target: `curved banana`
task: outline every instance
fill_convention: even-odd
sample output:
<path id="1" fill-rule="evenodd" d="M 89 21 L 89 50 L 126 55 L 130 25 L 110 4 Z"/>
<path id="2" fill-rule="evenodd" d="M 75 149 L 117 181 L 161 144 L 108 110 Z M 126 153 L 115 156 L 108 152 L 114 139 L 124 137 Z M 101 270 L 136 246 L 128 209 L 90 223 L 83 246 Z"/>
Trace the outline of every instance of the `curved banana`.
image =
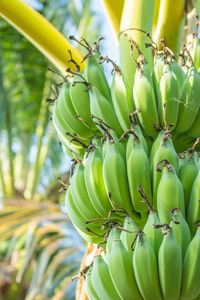
<path id="1" fill-rule="evenodd" d="M 129 192 L 127 175 L 126 172 L 126 165 L 125 158 L 123 158 L 120 154 L 118 147 L 113 140 L 109 140 L 108 147 L 107 145 L 108 148 L 105 155 L 103 163 L 103 176 L 107 194 L 111 193 L 112 199 L 113 201 L 123 208 L 131 215 L 133 215 L 133 209 Z"/>
<path id="2" fill-rule="evenodd" d="M 182 252 L 182 260 L 184 260 L 185 254 L 187 250 L 189 244 L 191 240 L 191 235 L 189 227 L 182 214 L 179 210 L 175 208 L 175 209 L 172 210 L 170 214 L 171 215 L 171 219 L 170 226 L 171 227 L 178 242 L 181 248 Z"/>
<path id="3" fill-rule="evenodd" d="M 127 162 L 127 171 L 129 187 L 132 203 L 134 210 L 139 213 L 140 213 L 142 217 L 148 210 L 148 208 L 146 204 L 141 202 L 141 197 L 139 192 L 138 191 L 138 186 L 141 185 L 144 189 L 148 199 L 151 204 L 152 202 L 152 194 L 151 189 L 150 174 L 149 161 L 143 147 L 138 138 L 137 139 L 135 135 L 135 138 L 133 142 L 132 149 Z"/>
<path id="4" fill-rule="evenodd" d="M 91 202 L 99 214 L 103 217 L 107 217 L 109 212 L 112 208 L 112 207 L 109 201 L 108 196 L 106 192 L 103 176 L 103 162 L 102 155 L 99 149 L 95 149 L 91 152 L 90 152 L 85 164 L 84 173 L 84 177 L 87 190 Z"/>
<path id="5" fill-rule="evenodd" d="M 158 115 L 155 95 L 153 83 L 150 70 L 146 62 L 142 65 L 142 69 L 140 68 L 136 70 L 133 91 L 134 99 L 136 108 L 140 110 L 140 112 L 138 116 L 140 123 L 146 134 L 150 136 L 155 138 L 156 136 L 156 132 L 155 125 L 159 125 L 159 119 Z"/>
<path id="6" fill-rule="evenodd" d="M 123 132 L 123 130 L 119 123 L 113 107 L 112 103 L 107 100 L 94 85 L 90 90 L 90 107 L 92 115 L 101 119 L 110 127 L 115 130 L 119 137 L 120 136 L 121 136 Z"/>
<path id="7" fill-rule="evenodd" d="M 142 296 L 145 300 L 153 300 L 151 299 L 161 300 L 162 298 L 159 284 L 158 273 L 157 261 L 156 256 L 154 251 L 143 232 L 141 232 L 138 236 L 135 249 L 133 253 L 133 267 L 137 284 L 139 289 Z"/>
<path id="8" fill-rule="evenodd" d="M 187 210 L 187 208 L 188 204 L 193 183 L 198 173 L 200 167 L 198 163 L 196 155 L 194 155 L 194 151 L 192 150 L 190 150 L 190 151 L 186 153 L 184 158 L 182 160 L 183 162 L 180 168 L 179 169 L 179 175 L 178 175 L 183 187 L 184 191 L 185 206 Z"/>
<path id="9" fill-rule="evenodd" d="M 159 99 L 162 100 L 158 102 L 158 110 L 159 114 L 160 122 L 163 127 L 165 127 L 165 125 L 173 124 L 172 128 L 171 126 L 172 131 L 176 126 L 177 120 L 178 120 L 179 106 L 179 100 L 180 96 L 179 85 L 178 81 L 173 72 L 171 69 L 170 64 L 165 64 L 163 71 L 163 74 L 160 81 L 160 94 L 161 98 Z"/>
<path id="10" fill-rule="evenodd" d="M 191 68 L 187 77 L 185 81 L 184 82 L 180 99 L 180 104 L 178 122 L 177 121 L 176 132 L 179 133 L 185 132 L 189 130 L 191 130 L 190 129 L 194 123 L 196 117 L 200 107 L 200 101 L 199 103 L 200 93 L 200 88 L 199 90 L 200 82 L 200 75 L 196 69 L 195 68 Z"/>
<path id="11" fill-rule="evenodd" d="M 181 291 L 180 299 L 183 300 L 191 299 L 195 299 L 199 296 L 200 292 L 200 271 L 199 273 L 200 267 L 200 227 L 198 226 L 196 233 L 194 237 L 190 243 L 186 253 L 185 258 L 183 264 L 182 278 Z"/>
<path id="12" fill-rule="evenodd" d="M 91 272 L 92 272 L 90 268 L 86 275 L 85 282 L 85 287 L 87 295 L 89 299 L 90 300 L 101 300 L 98 296 L 92 284 L 91 277 Z"/>
<path id="13" fill-rule="evenodd" d="M 112 244 L 109 262 L 108 263 L 109 270 L 112 280 L 113 283 L 117 291 L 121 298 L 121 299 L 132 300 L 142 300 L 143 298 L 140 293 L 136 282 L 133 267 L 132 255 L 125 249 L 120 239 L 114 239 Z"/>
<path id="14" fill-rule="evenodd" d="M 91 278 L 92 284 L 96 292 L 96 293 L 100 299 L 109 300 L 114 299 L 119 300 L 121 299 L 116 290 L 113 284 L 109 271 L 108 266 L 101 256 L 100 254 L 99 256 L 95 256 L 91 273 Z"/>
<path id="15" fill-rule="evenodd" d="M 108 264 L 109 262 L 109 261 L 111 254 L 111 250 L 114 239 L 119 239 L 120 237 L 120 232 L 117 228 L 113 227 L 110 231 L 106 242 L 106 260 Z"/>
<path id="16" fill-rule="evenodd" d="M 109 101 L 111 101 L 111 93 L 110 88 L 104 73 L 103 65 L 98 62 L 99 58 L 100 58 L 100 54 L 96 53 L 95 55 L 92 55 L 88 57 L 86 63 L 86 67 L 85 72 L 87 81 L 93 86 L 97 88 L 104 97 Z"/>
<path id="17" fill-rule="evenodd" d="M 161 223 L 164 224 L 169 224 L 170 222 L 170 211 L 174 208 L 178 208 L 181 212 L 183 216 L 185 216 L 185 212 L 184 193 L 182 185 L 176 173 L 174 168 L 169 162 L 165 160 L 164 163 L 164 167 L 162 175 L 160 182 L 158 186 L 157 195 L 157 207 Z"/>
<path id="18" fill-rule="evenodd" d="M 182 258 L 181 249 L 171 228 L 169 226 L 165 231 L 162 243 L 159 250 L 158 256 L 158 260 L 159 276 L 162 293 L 164 300 L 178 300 L 180 295 L 181 282 L 182 272 Z"/>
<path id="19" fill-rule="evenodd" d="M 185 80 L 186 78 L 186 73 L 184 71 L 184 67 L 180 66 L 174 59 L 170 64 L 170 67 L 178 81 L 179 85 L 179 91 L 181 91 Z"/>
<path id="20" fill-rule="evenodd" d="M 129 116 L 133 111 L 134 110 L 132 97 L 125 85 L 121 72 L 119 69 L 115 69 L 114 72 L 111 88 L 112 101 L 116 115 L 123 130 L 128 130 L 126 129 L 130 128 L 130 123 Z"/>
<path id="21" fill-rule="evenodd" d="M 125 248 L 128 252 L 132 254 L 132 248 L 134 245 L 133 243 L 137 235 L 138 229 L 137 225 L 131 217 L 127 216 L 126 218 L 125 216 L 123 228 L 125 230 L 122 230 L 120 235 L 120 239 L 122 242 Z"/>
<path id="22" fill-rule="evenodd" d="M 187 210 L 187 221 L 190 228 L 191 234 L 193 236 L 195 232 L 196 228 L 196 222 L 199 222 L 200 220 L 200 180 L 200 170 L 192 186 L 190 197 Z"/>
<path id="23" fill-rule="evenodd" d="M 161 135 L 162 137 L 159 146 L 158 146 L 156 151 L 152 158 L 153 158 L 152 161 L 151 165 L 153 166 L 152 171 L 152 176 L 153 196 L 153 206 L 155 210 L 157 207 L 157 194 L 158 186 L 162 176 L 162 172 L 158 172 L 157 167 L 160 161 L 164 160 L 164 159 L 168 161 L 174 168 L 177 174 L 178 172 L 179 165 L 178 156 L 172 142 L 170 133 L 168 132 L 167 132 L 162 136 L 162 132 Z M 158 140 L 160 139 L 158 136 Z"/>

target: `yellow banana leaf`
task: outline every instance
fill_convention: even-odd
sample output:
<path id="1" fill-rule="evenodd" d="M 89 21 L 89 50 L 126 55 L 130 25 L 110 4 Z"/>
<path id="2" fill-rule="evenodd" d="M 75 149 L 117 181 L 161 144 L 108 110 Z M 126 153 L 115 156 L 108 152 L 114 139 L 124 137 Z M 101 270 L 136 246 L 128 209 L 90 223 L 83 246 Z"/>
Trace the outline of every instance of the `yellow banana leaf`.
<path id="1" fill-rule="evenodd" d="M 82 71 L 85 67 L 85 63 L 81 63 L 83 57 L 82 53 L 72 47 L 72 46 L 60 32 L 50 23 L 41 15 L 36 11 L 20 0 L 0 0 L 0 15 L 5 19 L 22 34 L 36 47 L 63 73 L 65 73 L 68 66 L 75 71 L 77 67 L 72 62 L 68 62 L 70 59 L 70 55 L 68 51 L 69 50 L 71 51 L 73 59 L 81 68 Z"/>
<path id="2" fill-rule="evenodd" d="M 117 0 L 119 1 L 113 0 L 102 0 L 102 2 L 104 6 L 109 19 L 116 34 L 118 37 L 118 35 L 120 31 L 120 25 L 122 14 L 124 4 L 124 0 Z"/>

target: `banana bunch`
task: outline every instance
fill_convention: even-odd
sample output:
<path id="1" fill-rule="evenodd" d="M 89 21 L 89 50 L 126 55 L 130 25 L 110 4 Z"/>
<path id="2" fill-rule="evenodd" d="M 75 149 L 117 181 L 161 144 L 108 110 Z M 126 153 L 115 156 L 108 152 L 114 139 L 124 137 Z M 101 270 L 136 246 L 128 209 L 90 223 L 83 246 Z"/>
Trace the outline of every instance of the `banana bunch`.
<path id="1" fill-rule="evenodd" d="M 112 299 L 132 300 L 171 299 L 198 299 L 200 292 L 200 276 L 199 272 L 200 264 L 200 223 L 196 227 L 194 236 L 191 240 L 190 230 L 181 212 L 177 209 L 173 209 L 170 213 L 171 220 L 170 225 L 166 224 L 161 224 L 159 216 L 155 211 L 150 211 L 149 219 L 142 230 L 139 230 L 133 219 L 129 217 L 125 218 L 123 227 L 114 225 L 109 231 L 106 243 L 106 247 L 102 249 L 101 254 L 95 257 L 93 263 L 85 277 L 85 283 L 87 294 L 90 300 L 103 299 L 109 300 Z"/>

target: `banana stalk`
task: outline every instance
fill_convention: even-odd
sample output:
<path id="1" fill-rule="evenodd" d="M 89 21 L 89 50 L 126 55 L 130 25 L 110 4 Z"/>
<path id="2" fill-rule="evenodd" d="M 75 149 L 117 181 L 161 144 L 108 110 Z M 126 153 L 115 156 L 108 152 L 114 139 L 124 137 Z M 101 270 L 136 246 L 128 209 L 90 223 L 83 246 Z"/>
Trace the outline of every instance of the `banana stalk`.
<path id="1" fill-rule="evenodd" d="M 174 1 L 168 0 L 161 0 L 159 12 L 157 25 L 153 36 L 153 40 L 158 44 L 159 48 L 161 47 L 160 39 L 164 39 L 166 44 L 170 49 L 176 53 L 180 51 L 181 44 L 183 37 L 184 16 L 185 0 L 178 0 Z"/>
<path id="2" fill-rule="evenodd" d="M 128 85 L 130 89 L 132 89 L 134 80 L 134 74 L 136 70 L 136 64 L 132 58 L 131 51 L 131 45 L 129 41 L 132 38 L 137 44 L 145 57 L 151 68 L 152 62 L 152 56 L 151 49 L 145 47 L 145 43 L 149 43 L 149 40 L 142 31 L 145 31 L 151 34 L 152 30 L 154 11 L 155 0 L 126 0 L 124 6 L 121 24 L 120 28 L 121 32 L 119 39 L 120 45 L 120 64 L 122 72 Z M 134 48 L 133 55 L 136 60 L 137 58 L 137 54 Z M 127 36 L 124 35 L 127 34 Z"/>
<path id="3" fill-rule="evenodd" d="M 72 47 L 71 45 L 59 31 L 41 15 L 36 11 L 20 0 L 1 0 L 0 5 L 0 15 L 5 19 L 22 34 L 35 46 L 59 69 L 62 73 L 66 72 L 67 67 L 69 67 L 76 72 L 75 64 L 67 62 L 70 60 L 70 55 L 67 50 L 70 50 L 73 58 L 76 62 L 81 68 L 82 71 L 85 67 L 85 63 L 81 63 L 83 57 L 81 53 Z"/>

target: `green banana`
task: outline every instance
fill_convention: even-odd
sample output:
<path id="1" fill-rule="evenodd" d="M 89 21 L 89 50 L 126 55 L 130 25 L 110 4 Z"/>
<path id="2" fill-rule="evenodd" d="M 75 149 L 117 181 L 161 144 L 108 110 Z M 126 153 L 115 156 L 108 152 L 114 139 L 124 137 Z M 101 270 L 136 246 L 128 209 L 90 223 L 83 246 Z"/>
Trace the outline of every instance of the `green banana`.
<path id="1" fill-rule="evenodd" d="M 133 267 L 137 284 L 139 289 L 142 296 L 145 300 L 153 300 L 151 299 L 161 300 L 162 298 L 159 283 L 158 274 L 157 261 L 156 256 L 154 251 L 143 232 L 140 232 L 140 234 L 138 234 L 138 239 L 137 237 L 136 246 L 133 255 Z"/>
<path id="2" fill-rule="evenodd" d="M 78 119 L 76 117 L 77 114 L 73 106 L 70 95 L 69 90 L 69 85 L 65 84 L 61 89 L 59 96 L 57 100 L 57 108 L 59 111 L 60 115 L 62 115 L 63 119 L 64 122 L 69 129 L 69 132 L 73 134 L 74 132 L 80 136 L 86 138 L 91 138 L 92 134 L 89 128 L 88 128 Z"/>
<path id="3" fill-rule="evenodd" d="M 125 248 L 128 252 L 132 254 L 132 248 L 134 245 L 133 243 L 137 235 L 138 229 L 137 225 L 131 217 L 127 216 L 126 218 L 125 216 L 123 228 L 125 230 L 122 230 L 120 235 L 120 239 L 122 242 Z"/>
<path id="4" fill-rule="evenodd" d="M 109 232 L 109 233 L 106 243 L 106 260 L 108 264 L 109 262 L 109 260 L 111 256 L 111 250 L 114 239 L 119 239 L 120 237 L 120 232 L 116 227 L 112 227 Z"/>
<path id="5" fill-rule="evenodd" d="M 165 130 L 161 130 L 158 134 L 156 139 L 155 139 L 151 148 L 149 161 L 150 163 L 150 167 L 151 171 L 153 170 L 154 160 L 155 154 L 159 146 L 163 140 L 163 138 L 166 134 L 166 131 Z"/>
<path id="6" fill-rule="evenodd" d="M 96 53 L 97 54 L 88 57 L 86 61 L 86 68 L 85 72 L 87 81 L 93 86 L 97 88 L 104 97 L 109 101 L 111 101 L 111 93 L 110 88 L 104 73 L 103 65 L 98 63 L 99 57 L 100 59 L 100 54 Z"/>
<path id="7" fill-rule="evenodd" d="M 88 195 L 88 194 L 85 183 L 84 176 L 84 166 L 81 164 L 77 164 L 74 169 L 73 173 L 70 179 L 70 183 L 72 195 L 75 202 L 77 206 L 83 213 L 88 221 L 92 219 L 99 218 L 101 218 L 101 216 L 93 205 Z"/>
<path id="8" fill-rule="evenodd" d="M 195 120 L 189 131 L 188 130 L 187 135 L 191 137 L 196 138 L 200 137 L 200 109 L 199 109 L 196 116 Z"/>
<path id="9" fill-rule="evenodd" d="M 190 52 L 194 65 L 197 70 L 198 69 L 200 68 L 200 41 L 198 37 L 197 36 L 193 42 L 192 49 L 191 48 Z"/>
<path id="10" fill-rule="evenodd" d="M 178 81 L 173 72 L 171 69 L 170 64 L 165 64 L 163 71 L 163 74 L 160 81 L 160 94 L 161 98 L 159 99 L 162 100 L 158 102 L 158 110 L 159 114 L 160 122 L 163 127 L 167 126 L 165 125 L 173 124 L 172 130 L 176 127 L 177 119 L 178 121 L 179 105 L 179 97 L 180 99 L 179 85 Z"/>
<path id="11" fill-rule="evenodd" d="M 182 258 L 181 249 L 171 228 L 170 229 L 169 225 L 165 231 L 162 243 L 159 250 L 158 256 L 158 260 L 159 276 L 162 293 L 164 300 L 178 300 L 180 295 L 181 282 L 182 270 Z"/>
<path id="12" fill-rule="evenodd" d="M 191 240 L 191 236 L 189 227 L 182 214 L 179 210 L 175 208 L 170 212 L 171 220 L 170 225 L 169 225 L 172 229 L 177 240 L 181 248 L 182 252 L 182 259 L 184 259 L 188 246 Z"/>
<path id="13" fill-rule="evenodd" d="M 103 176 L 103 162 L 102 155 L 99 149 L 94 149 L 94 150 L 90 152 L 85 164 L 84 173 L 84 177 L 87 190 L 91 202 L 99 214 L 103 217 L 109 216 L 108 215 L 109 211 L 113 208 L 112 207 L 109 201 L 108 196 L 106 192 Z"/>
<path id="14" fill-rule="evenodd" d="M 180 103 L 179 114 L 178 120 L 176 128 L 176 132 L 179 133 L 185 132 L 189 130 L 192 126 L 194 122 L 198 112 L 200 105 L 199 99 L 200 97 L 200 88 L 199 90 L 200 82 L 200 75 L 196 69 L 195 68 L 191 68 L 187 77 L 185 81 L 184 82 L 180 99 Z"/>
<path id="15" fill-rule="evenodd" d="M 108 265 L 110 274 L 112 279 L 112 281 L 117 291 L 121 298 L 121 299 L 132 300 L 142 300 L 143 298 L 140 293 L 137 286 L 133 269 L 133 265 L 132 256 L 124 247 L 120 239 L 114 239 L 112 244 L 111 253 Z"/>
<path id="16" fill-rule="evenodd" d="M 97 130 L 97 128 L 93 121 L 91 117 L 90 106 L 90 98 L 88 90 L 87 92 L 86 89 L 83 79 L 82 80 L 79 76 L 75 75 L 73 84 L 70 85 L 70 95 L 71 101 L 75 110 L 77 115 L 79 115 L 82 119 L 86 121 L 93 130 Z M 75 82 L 77 81 L 78 83 Z"/>
<path id="17" fill-rule="evenodd" d="M 178 81 L 179 85 L 179 91 L 181 91 L 185 80 L 186 79 L 186 75 L 184 71 L 184 68 L 179 65 L 174 59 L 170 64 L 170 67 Z"/>
<path id="18" fill-rule="evenodd" d="M 196 155 L 194 155 L 194 152 L 191 148 L 190 151 L 186 152 L 183 162 L 180 168 L 179 169 L 179 178 L 182 184 L 184 191 L 185 206 L 187 210 L 187 208 L 189 200 L 192 187 L 192 186 L 197 175 L 199 170 L 199 164 L 198 164 Z"/>
<path id="19" fill-rule="evenodd" d="M 195 232 L 196 228 L 196 222 L 199 222 L 200 220 L 200 171 L 199 171 L 195 180 L 192 186 L 190 197 L 187 210 L 187 221 L 190 228 L 191 234 L 193 236 Z"/>
<path id="20" fill-rule="evenodd" d="M 152 75 L 154 87 L 156 97 L 157 107 L 159 102 L 160 104 L 161 99 L 160 86 L 160 81 L 163 74 L 164 64 L 164 59 L 162 55 L 155 54 L 154 59 L 154 66 L 152 71 Z"/>
<path id="21" fill-rule="evenodd" d="M 157 195 L 157 207 L 161 223 L 165 224 L 169 224 L 170 222 L 170 211 L 174 208 L 178 208 L 181 212 L 183 216 L 185 216 L 185 212 L 184 193 L 182 185 L 176 173 L 174 168 L 169 162 L 165 160 L 164 163 L 164 167 L 162 175 L 160 182 L 158 186 Z"/>
<path id="22" fill-rule="evenodd" d="M 141 197 L 139 192 L 138 191 L 138 185 L 141 184 L 145 191 L 148 199 L 151 204 L 152 202 L 152 196 L 151 189 L 150 174 L 149 161 L 143 147 L 136 135 L 132 146 L 132 150 L 129 156 L 127 163 L 127 173 L 130 193 L 133 207 L 135 211 L 139 213 L 140 213 L 142 217 L 148 210 L 148 208 L 146 204 L 141 202 Z"/>
<path id="23" fill-rule="evenodd" d="M 72 222 L 80 234 L 86 241 L 91 242 L 95 244 L 102 242 L 102 238 L 101 237 L 97 237 L 96 235 L 91 233 L 86 230 L 86 226 L 85 222 L 87 221 L 85 217 L 78 208 L 75 203 L 73 199 L 71 191 L 71 187 L 69 187 L 66 194 L 65 199 L 65 206 L 68 214 Z M 95 232 L 99 233 L 100 230 L 95 225 L 95 227 L 91 224 L 90 228 Z M 103 232 L 100 233 L 103 234 Z"/>
<path id="24" fill-rule="evenodd" d="M 126 167 L 125 158 L 123 158 L 120 154 L 118 147 L 113 140 L 109 140 L 108 147 L 107 151 L 106 151 L 103 163 L 103 176 L 107 194 L 111 193 L 112 199 L 115 203 L 116 203 L 121 207 L 122 207 L 131 215 L 133 215 L 133 209 L 129 192 L 127 175 L 126 172 Z"/>
<path id="25" fill-rule="evenodd" d="M 100 300 L 100 299 L 95 291 L 95 290 L 92 284 L 91 277 L 91 271 L 92 273 L 91 269 L 89 269 L 86 275 L 85 282 L 85 287 L 87 295 L 89 299 L 90 300 Z"/>
<path id="26" fill-rule="evenodd" d="M 140 123 L 146 134 L 150 136 L 155 138 L 156 136 L 156 132 L 155 125 L 159 125 L 159 120 L 158 115 L 155 94 L 150 70 L 146 62 L 142 65 L 142 69 L 140 68 L 136 70 L 133 90 L 133 94 L 136 108 L 140 110 L 140 112 L 138 116 Z"/>
<path id="27" fill-rule="evenodd" d="M 154 225 L 161 225 L 159 217 L 157 213 L 151 208 L 149 212 L 149 215 L 146 223 L 143 229 L 144 234 L 145 233 L 148 240 L 154 251 L 156 255 L 157 256 L 160 246 L 162 242 L 163 237 L 162 235 L 161 228 L 155 228 Z"/>
<path id="28" fill-rule="evenodd" d="M 182 278 L 181 291 L 180 299 L 183 300 L 195 299 L 199 296 L 200 292 L 200 271 L 199 273 L 200 267 L 200 227 L 198 226 L 196 233 L 194 237 L 190 243 L 186 253 L 185 258 L 183 264 Z"/>
<path id="29" fill-rule="evenodd" d="M 152 172 L 152 176 L 153 196 L 153 206 L 155 210 L 157 207 L 157 192 L 158 186 L 162 176 L 162 172 L 157 172 L 157 167 L 158 163 L 164 159 L 168 161 L 171 165 L 172 164 L 177 174 L 178 172 L 179 165 L 178 156 L 172 142 L 170 133 L 168 132 L 167 132 L 162 136 L 162 132 L 161 135 L 162 137 L 159 146 L 158 146 L 156 151 L 152 158 L 153 158 L 151 163 L 152 167 L 151 174 Z M 157 138 L 160 139 L 160 137 Z"/>
<path id="30" fill-rule="evenodd" d="M 99 255 L 100 256 L 95 256 L 92 269 L 91 276 L 91 281 L 96 293 L 100 299 L 108 300 L 113 299 L 119 300 L 121 299 L 116 290 L 113 284 L 109 271 L 108 266 L 101 256 Z"/>
<path id="31" fill-rule="evenodd" d="M 115 68 L 112 83 L 111 90 L 112 100 L 115 112 L 120 124 L 124 131 L 131 127 L 130 126 L 129 113 L 130 115 L 133 111 L 133 103 L 131 95 L 127 89 L 124 82 L 123 77 L 120 70 Z"/>
<path id="32" fill-rule="evenodd" d="M 114 129 L 115 129 L 116 133 L 120 136 L 122 135 L 123 131 L 122 127 L 121 127 L 119 122 L 114 111 L 114 109 L 112 103 L 107 100 L 100 92 L 97 88 L 93 86 L 90 90 L 90 107 L 92 115 L 101 119 L 110 127 Z M 102 129 L 100 128 L 99 128 L 100 130 Z"/>

